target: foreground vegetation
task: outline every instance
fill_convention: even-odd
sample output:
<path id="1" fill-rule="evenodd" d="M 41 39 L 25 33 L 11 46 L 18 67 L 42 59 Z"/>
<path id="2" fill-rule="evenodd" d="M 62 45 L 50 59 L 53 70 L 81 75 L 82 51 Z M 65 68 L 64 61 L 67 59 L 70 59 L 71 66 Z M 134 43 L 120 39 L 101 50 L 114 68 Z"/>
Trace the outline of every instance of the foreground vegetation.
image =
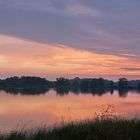
<path id="1" fill-rule="evenodd" d="M 138 120 L 134 120 L 114 119 L 105 119 L 99 120 L 101 119 L 96 119 L 96 120 L 80 122 L 78 123 L 74 123 L 64 124 L 63 126 L 54 128 L 49 130 L 44 128 L 40 129 L 39 129 L 35 132 L 29 134 L 26 132 L 11 132 L 9 135 L 0 137 L 1 140 L 140 140 L 140 121 Z"/>

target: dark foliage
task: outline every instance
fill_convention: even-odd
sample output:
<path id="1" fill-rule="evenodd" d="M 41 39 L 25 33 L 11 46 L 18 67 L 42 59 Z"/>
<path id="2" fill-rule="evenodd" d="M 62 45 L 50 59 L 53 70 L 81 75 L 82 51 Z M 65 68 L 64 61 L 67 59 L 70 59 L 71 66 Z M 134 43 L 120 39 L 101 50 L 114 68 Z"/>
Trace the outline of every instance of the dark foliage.
<path id="1" fill-rule="evenodd" d="M 111 119 L 105 120 L 107 119 L 99 120 L 97 118 L 97 120 L 74 123 L 64 124 L 64 126 L 58 127 L 51 130 L 44 129 L 40 129 L 34 133 L 26 135 L 26 133 L 19 132 L 21 133 L 16 132 L 12 133 L 7 136 L 1 136 L 0 139 L 3 140 L 140 140 L 140 121 L 138 120 L 133 120 L 115 119 Z"/>
<path id="2" fill-rule="evenodd" d="M 0 88 L 1 90 L 5 90 L 6 92 L 14 94 L 42 94 L 48 91 L 50 88 L 56 90 L 56 91 L 58 95 L 62 95 L 69 94 L 69 92 L 72 92 L 76 94 L 83 93 L 87 94 L 100 95 L 100 96 L 104 94 L 110 92 L 112 95 L 114 89 L 115 90 L 119 90 L 119 95 L 123 97 L 125 97 L 127 94 L 128 90 L 135 89 L 139 89 L 140 92 L 140 83 L 134 85 L 138 85 L 133 88 L 132 85 L 128 84 L 130 82 L 125 78 L 120 78 L 118 82 L 114 82 L 110 80 L 108 80 L 101 78 L 87 78 L 81 79 L 78 77 L 77 77 L 73 79 L 69 79 L 62 77 L 57 78 L 56 81 L 49 81 L 44 78 L 36 77 L 32 76 L 26 76 L 18 77 L 16 76 L 14 77 L 7 78 L 3 80 L 0 80 Z"/>
<path id="3" fill-rule="evenodd" d="M 14 87 L 18 88 L 27 87 L 38 87 L 42 86 L 40 87 L 44 86 L 49 85 L 49 81 L 44 78 L 36 77 L 24 77 L 26 76 L 20 77 L 18 77 L 14 76 L 16 77 L 11 77 L 4 80 L 1 80 L 1 86 L 6 87 Z"/>
<path id="4" fill-rule="evenodd" d="M 56 78 L 56 82 L 57 86 L 69 86 L 70 82 L 69 84 L 69 79 L 67 79 L 63 77 L 58 77 L 60 78 Z"/>
<path id="5" fill-rule="evenodd" d="M 128 86 L 128 82 L 126 78 L 120 78 L 118 84 L 119 88 L 127 88 Z"/>

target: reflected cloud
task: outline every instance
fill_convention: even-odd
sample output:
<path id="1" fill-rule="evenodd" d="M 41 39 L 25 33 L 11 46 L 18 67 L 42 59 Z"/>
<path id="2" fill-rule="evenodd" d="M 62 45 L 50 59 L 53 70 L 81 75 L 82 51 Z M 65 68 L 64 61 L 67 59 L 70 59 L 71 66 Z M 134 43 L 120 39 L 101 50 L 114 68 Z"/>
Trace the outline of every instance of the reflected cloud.
<path id="1" fill-rule="evenodd" d="M 78 120 L 92 119 L 96 116 L 95 112 L 97 113 L 101 113 L 100 111 L 102 106 L 104 105 L 110 104 L 115 106 L 114 110 L 115 108 L 116 115 L 121 115 L 124 117 L 131 118 L 135 117 L 136 114 L 139 119 L 140 106 L 139 103 L 140 103 L 140 99 L 138 94 L 136 94 L 132 96 L 131 91 L 129 93 L 127 97 L 128 98 L 118 98 L 118 91 L 115 91 L 113 95 L 111 95 L 107 94 L 101 97 L 97 96 L 94 96 L 94 97 L 90 94 L 83 94 L 78 96 L 72 93 L 67 96 L 56 96 L 56 92 L 53 90 L 49 90 L 46 94 L 42 94 L 38 96 L 20 96 L 22 95 L 12 96 L 2 91 L 0 91 L 0 120 L 1 124 L 0 129 L 7 128 L 3 131 L 7 132 L 17 128 L 17 123 L 21 126 L 23 126 L 24 121 L 26 124 L 30 120 L 32 120 L 32 123 L 28 125 L 29 128 L 36 127 L 40 127 L 41 124 L 46 124 L 46 126 L 51 126 L 57 123 L 61 123 L 62 121 L 62 116 L 66 122 Z"/>

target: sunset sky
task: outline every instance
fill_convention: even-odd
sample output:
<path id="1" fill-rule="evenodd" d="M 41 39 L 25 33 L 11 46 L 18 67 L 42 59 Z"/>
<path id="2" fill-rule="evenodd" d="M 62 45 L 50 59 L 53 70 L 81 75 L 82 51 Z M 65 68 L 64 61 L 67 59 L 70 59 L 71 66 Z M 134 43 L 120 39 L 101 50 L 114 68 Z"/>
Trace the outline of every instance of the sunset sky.
<path id="1" fill-rule="evenodd" d="M 70 78 L 77 77 L 102 77 L 110 79 L 116 79 L 124 76 L 129 79 L 140 79 L 140 0 L 108 0 L 107 2 L 102 0 L 0 0 L 0 78 L 3 78 L 11 76 L 33 75 L 38 76 L 45 77 L 51 80 L 55 79 L 56 77 L 63 76 Z"/>

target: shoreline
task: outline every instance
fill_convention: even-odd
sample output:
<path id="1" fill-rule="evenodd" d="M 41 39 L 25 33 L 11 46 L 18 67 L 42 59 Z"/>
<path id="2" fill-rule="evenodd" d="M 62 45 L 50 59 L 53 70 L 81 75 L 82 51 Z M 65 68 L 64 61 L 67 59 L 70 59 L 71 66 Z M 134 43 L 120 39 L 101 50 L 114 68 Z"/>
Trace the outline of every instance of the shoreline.
<path id="1" fill-rule="evenodd" d="M 103 119 L 87 120 L 79 122 L 64 123 L 63 125 L 59 127 L 55 127 L 51 129 L 44 128 L 40 128 L 36 131 L 32 133 L 28 134 L 28 132 L 24 131 L 15 132 L 11 132 L 11 133 L 7 135 L 2 135 L 1 133 L 0 139 L 3 140 L 125 140 L 139 140 L 140 138 L 140 120 L 132 119 L 134 120 L 129 120 L 118 118 L 110 118 L 106 119 Z"/>

